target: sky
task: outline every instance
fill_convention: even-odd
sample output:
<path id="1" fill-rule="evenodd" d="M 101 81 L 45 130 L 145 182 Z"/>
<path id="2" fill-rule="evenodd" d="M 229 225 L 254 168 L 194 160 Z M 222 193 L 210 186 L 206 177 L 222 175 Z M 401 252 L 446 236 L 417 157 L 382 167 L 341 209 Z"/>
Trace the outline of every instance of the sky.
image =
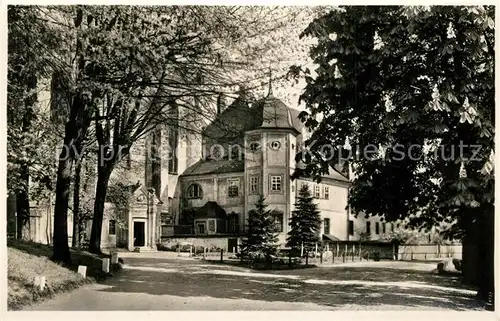
<path id="1" fill-rule="evenodd" d="M 276 10 L 285 16 L 291 10 L 298 10 L 297 15 L 292 21 L 287 21 L 287 18 L 282 18 L 287 24 L 274 32 L 261 34 L 257 37 L 253 38 L 249 41 L 249 46 L 257 46 L 268 48 L 258 65 L 262 69 L 257 71 L 242 70 L 240 76 L 244 78 L 260 78 L 260 80 L 252 83 L 251 87 L 260 86 L 260 90 L 254 90 L 253 94 L 258 98 L 266 96 L 269 90 L 269 69 L 272 69 L 272 78 L 280 78 L 286 74 L 292 65 L 298 65 L 310 68 L 313 78 L 315 66 L 309 56 L 309 50 L 313 45 L 317 43 L 316 39 L 310 38 L 299 38 L 302 31 L 313 21 L 315 12 L 311 11 L 310 7 L 304 10 L 295 8 L 286 7 Z M 272 82 L 272 89 L 273 95 L 283 101 L 290 107 L 303 110 L 305 106 L 298 103 L 300 95 L 307 84 L 304 79 L 300 79 L 298 83 L 293 80 L 286 81 L 281 79 Z M 272 13 L 276 16 L 276 11 Z"/>

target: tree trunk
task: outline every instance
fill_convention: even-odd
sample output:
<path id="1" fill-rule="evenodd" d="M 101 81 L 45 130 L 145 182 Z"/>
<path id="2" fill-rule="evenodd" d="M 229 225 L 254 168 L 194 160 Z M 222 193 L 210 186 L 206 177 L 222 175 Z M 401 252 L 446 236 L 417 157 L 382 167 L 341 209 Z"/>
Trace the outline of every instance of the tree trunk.
<path id="1" fill-rule="evenodd" d="M 23 239 L 23 231 L 25 226 L 29 224 L 30 216 L 29 187 L 29 165 L 24 162 L 20 166 L 19 171 L 22 188 L 16 195 L 17 221 L 17 239 Z M 21 85 L 25 86 L 25 93 L 29 93 L 24 100 L 24 107 L 25 111 L 23 115 L 22 124 L 22 129 L 23 133 L 29 133 L 32 126 L 32 122 L 35 116 L 34 109 L 38 96 L 35 90 L 37 86 L 37 74 L 33 71 L 23 80 L 26 82 Z M 28 61 L 33 58 L 31 54 L 26 57 Z"/>
<path id="2" fill-rule="evenodd" d="M 102 225 L 104 213 L 104 208 L 106 197 L 107 190 L 112 169 L 112 167 L 104 165 L 102 166 L 98 166 L 98 174 L 95 197 L 94 208 L 94 213 L 92 223 L 91 235 L 89 247 L 89 252 L 98 254 L 101 253 L 100 247 L 101 245 L 101 241 Z M 103 160 L 99 159 L 99 163 Z"/>
<path id="3" fill-rule="evenodd" d="M 491 209 L 476 214 L 476 221 L 467 225 L 465 237 L 462 242 L 463 246 L 462 255 L 463 259 L 462 270 L 463 278 L 465 283 L 478 287 L 477 298 L 484 301 L 488 301 L 489 295 L 494 292 L 494 211 Z"/>
<path id="4" fill-rule="evenodd" d="M 81 232 L 80 202 L 80 188 L 81 174 L 82 164 L 83 158 L 80 158 L 76 165 L 74 177 L 73 202 L 73 229 L 72 248 L 80 248 L 81 244 L 80 242 L 81 238 Z"/>
<path id="5" fill-rule="evenodd" d="M 65 147 L 72 146 L 71 141 L 72 141 L 71 124 L 67 124 L 63 149 L 60 155 L 57 173 L 56 196 L 54 214 L 53 254 L 52 259 L 57 262 L 71 263 L 68 241 L 67 216 L 70 190 L 71 176 L 74 159 L 73 153 L 69 152 Z"/>
<path id="6" fill-rule="evenodd" d="M 29 224 L 30 214 L 29 191 L 29 169 L 27 164 L 21 165 L 19 170 L 20 174 L 20 178 L 23 188 L 18 191 L 16 195 L 16 201 L 17 223 L 16 225 L 17 229 L 16 233 L 18 239 L 24 239 L 23 231 L 25 226 Z"/>
<path id="7" fill-rule="evenodd" d="M 487 211 L 479 222 L 478 228 L 476 233 L 478 248 L 477 246 L 478 257 L 482 259 L 476 261 L 478 274 L 477 282 L 478 288 L 477 297 L 484 301 L 488 301 L 490 293 L 494 294 L 494 215 L 494 211 L 492 208 L 491 211 Z M 494 301 L 489 303 L 494 304 Z"/>

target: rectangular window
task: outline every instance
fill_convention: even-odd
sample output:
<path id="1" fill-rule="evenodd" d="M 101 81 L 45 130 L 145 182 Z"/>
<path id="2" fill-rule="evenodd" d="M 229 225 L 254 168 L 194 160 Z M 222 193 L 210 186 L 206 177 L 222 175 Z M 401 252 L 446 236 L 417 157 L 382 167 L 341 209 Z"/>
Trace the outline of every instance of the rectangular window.
<path id="1" fill-rule="evenodd" d="M 211 232 L 215 232 L 216 228 L 215 220 L 208 220 L 208 231 Z"/>
<path id="2" fill-rule="evenodd" d="M 348 226 L 349 231 L 349 235 L 354 235 L 354 221 L 350 220 L 349 223 L 349 228 Z"/>
<path id="3" fill-rule="evenodd" d="M 320 186 L 318 185 L 315 186 L 314 197 L 318 199 L 319 199 L 321 195 L 320 194 Z"/>
<path id="4" fill-rule="evenodd" d="M 258 187 L 259 177 L 257 176 L 251 176 L 250 179 L 250 193 L 253 194 L 258 194 Z"/>
<path id="5" fill-rule="evenodd" d="M 238 233 L 238 214 L 234 213 L 233 214 L 229 214 L 229 233 Z"/>
<path id="6" fill-rule="evenodd" d="M 197 225 L 198 229 L 198 234 L 205 234 L 205 225 L 206 224 L 202 223 Z"/>
<path id="7" fill-rule="evenodd" d="M 394 223 L 390 223 L 391 228 L 391 232 L 394 232 Z"/>
<path id="8" fill-rule="evenodd" d="M 178 167 L 177 153 L 176 151 L 177 147 L 177 130 L 170 128 L 168 138 L 169 145 L 168 148 L 168 172 L 171 174 L 177 174 Z"/>
<path id="9" fill-rule="evenodd" d="M 380 229 L 379 224 L 380 226 L 379 222 L 376 222 L 375 225 L 375 234 L 379 235 L 378 234 L 380 233 Z"/>
<path id="10" fill-rule="evenodd" d="M 277 226 L 277 229 L 279 233 L 283 232 L 283 213 L 279 212 L 274 212 L 272 214 L 274 221 Z"/>
<path id="11" fill-rule="evenodd" d="M 110 220 L 109 223 L 109 235 L 115 235 L 116 233 L 116 221 L 114 220 Z"/>
<path id="12" fill-rule="evenodd" d="M 329 198 L 329 187 L 324 187 L 324 198 L 328 200 Z"/>
<path id="13" fill-rule="evenodd" d="M 384 222 L 382 222 L 382 233 L 385 234 L 386 232 L 386 223 Z"/>
<path id="14" fill-rule="evenodd" d="M 398 228 L 399 230 L 400 226 L 399 222 L 396 226 L 397 230 Z"/>
<path id="15" fill-rule="evenodd" d="M 282 191 L 282 176 L 280 175 L 276 176 L 271 176 L 271 191 Z"/>
<path id="16" fill-rule="evenodd" d="M 238 195 L 239 180 L 237 179 L 230 179 L 232 180 L 228 180 L 228 196 L 231 197 L 237 197 Z"/>
<path id="17" fill-rule="evenodd" d="M 367 221 L 369 222 L 366 222 L 366 233 L 371 234 L 371 222 Z"/>
<path id="18" fill-rule="evenodd" d="M 330 220 L 329 218 L 325 218 L 324 221 L 324 234 L 330 234 Z"/>

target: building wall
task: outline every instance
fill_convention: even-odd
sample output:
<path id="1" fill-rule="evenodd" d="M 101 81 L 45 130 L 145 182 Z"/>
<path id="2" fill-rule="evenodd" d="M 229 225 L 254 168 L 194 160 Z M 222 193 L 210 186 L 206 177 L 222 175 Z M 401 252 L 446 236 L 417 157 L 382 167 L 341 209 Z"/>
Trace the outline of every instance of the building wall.
<path id="1" fill-rule="evenodd" d="M 322 222 L 326 218 L 330 220 L 330 229 L 329 233 L 342 240 L 347 240 L 348 217 L 347 202 L 349 183 L 326 179 L 320 185 L 306 180 L 291 180 L 290 176 L 295 169 L 296 135 L 287 130 L 276 130 L 272 132 L 261 130 L 255 130 L 246 133 L 244 143 L 245 149 L 245 162 L 244 173 L 233 173 L 213 175 L 198 175 L 183 177 L 179 194 L 184 196 L 190 183 L 198 183 L 202 188 L 204 196 L 200 199 L 188 200 L 188 205 L 194 207 L 200 207 L 209 201 L 215 201 L 228 212 L 241 213 L 240 220 L 240 226 L 245 226 L 248 212 L 253 208 L 260 195 L 264 195 L 269 210 L 277 210 L 283 212 L 283 232 L 279 234 L 279 243 L 285 243 L 287 234 L 289 230 L 289 223 L 299 189 L 304 184 L 308 184 L 313 194 L 315 186 L 320 186 L 321 196 L 315 199 L 321 214 Z M 239 196 L 235 198 L 228 198 L 228 179 L 235 179 L 239 179 Z M 271 191 L 271 178 L 274 174 L 282 176 L 282 191 Z M 258 191 L 253 194 L 250 190 L 250 177 L 258 177 Z M 250 145 L 255 142 L 259 143 L 260 149 L 252 151 Z M 279 142 L 280 148 L 274 149 L 269 145 L 273 142 Z M 325 187 L 328 187 L 328 199 L 325 198 Z M 322 223 L 320 234 L 324 233 L 324 227 Z"/>
<path id="2" fill-rule="evenodd" d="M 369 237 L 369 239 L 374 240 L 379 239 L 382 235 L 382 228 L 381 224 L 379 228 L 380 229 L 379 234 L 376 234 L 376 229 L 375 225 L 381 223 L 381 219 L 378 217 L 365 217 L 363 213 L 361 213 L 356 217 L 350 214 L 350 220 L 353 221 L 354 228 L 353 230 L 353 234 L 349 235 L 349 240 L 358 240 L 364 237 Z M 369 236 L 367 233 L 367 222 L 370 222 L 370 231 Z M 390 223 L 386 228 L 386 230 L 390 231 Z"/>
<path id="3" fill-rule="evenodd" d="M 23 239 L 44 244 L 52 244 L 52 240 L 54 227 L 53 221 L 54 223 L 53 205 L 49 204 L 44 204 L 42 205 L 30 207 L 30 220 L 23 232 Z M 71 247 L 73 232 L 73 216 L 69 211 L 67 224 L 68 242 Z"/>
<path id="4" fill-rule="evenodd" d="M 245 225 L 245 188 L 244 173 L 231 173 L 229 174 L 222 174 L 200 175 L 185 177 L 183 177 L 180 185 L 181 187 L 181 193 L 185 198 L 187 195 L 187 190 L 191 184 L 195 183 L 200 185 L 203 191 L 201 199 L 186 199 L 189 207 L 201 207 L 209 201 L 215 201 L 228 213 L 233 212 L 239 214 L 239 225 L 241 230 Z M 229 197 L 228 192 L 229 180 L 239 180 L 238 197 Z"/>
<path id="5" fill-rule="evenodd" d="M 313 182 L 310 180 L 305 180 L 301 179 L 296 181 L 296 197 L 298 197 L 300 189 L 304 184 L 308 186 L 314 198 L 314 202 L 318 205 L 322 221 L 320 232 L 321 237 L 325 233 L 324 226 L 325 218 L 330 219 L 330 234 L 342 240 L 348 240 L 348 220 L 349 214 L 347 209 L 348 193 L 348 183 L 336 182 L 331 180 L 325 179 L 320 183 Z M 318 186 L 320 190 L 319 198 L 315 196 L 315 191 Z M 325 195 L 325 188 L 328 188 L 328 199 Z"/>
<path id="6" fill-rule="evenodd" d="M 117 219 L 113 203 L 106 202 L 105 204 L 101 235 L 101 248 L 112 248 L 116 247 L 117 243 L 117 238 L 116 231 L 118 228 L 118 222 L 116 225 L 115 234 L 110 234 L 110 221 L 113 220 L 117 221 Z"/>
<path id="7" fill-rule="evenodd" d="M 260 150 L 262 153 L 262 190 L 269 210 L 276 210 L 283 213 L 283 230 L 278 237 L 280 243 L 285 243 L 287 234 L 289 230 L 289 223 L 291 215 L 291 192 L 290 167 L 292 160 L 290 159 L 291 151 L 291 145 L 295 143 L 295 136 L 288 131 L 283 130 L 270 130 L 262 132 L 262 146 Z M 282 176 L 282 191 L 273 191 L 271 188 L 272 180 L 272 176 Z M 272 148 L 275 143 L 279 144 L 279 148 Z"/>

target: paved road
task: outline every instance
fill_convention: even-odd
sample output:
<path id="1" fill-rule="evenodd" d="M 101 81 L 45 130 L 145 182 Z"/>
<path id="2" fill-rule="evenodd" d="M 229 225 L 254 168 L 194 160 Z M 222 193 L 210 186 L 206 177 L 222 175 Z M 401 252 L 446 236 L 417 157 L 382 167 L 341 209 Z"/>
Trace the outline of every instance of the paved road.
<path id="1" fill-rule="evenodd" d="M 92 310 L 96 311 L 111 310 L 374 310 L 398 310 L 402 309 L 419 310 L 474 310 L 483 308 L 473 299 L 474 291 L 461 288 L 457 280 L 449 277 L 445 278 L 431 273 L 432 265 L 415 265 L 398 262 L 377 262 L 333 267 L 259 273 L 240 267 L 217 265 L 194 260 L 159 257 L 138 257 L 126 257 L 124 269 L 116 276 L 102 283 L 87 286 L 32 307 L 27 310 Z"/>

